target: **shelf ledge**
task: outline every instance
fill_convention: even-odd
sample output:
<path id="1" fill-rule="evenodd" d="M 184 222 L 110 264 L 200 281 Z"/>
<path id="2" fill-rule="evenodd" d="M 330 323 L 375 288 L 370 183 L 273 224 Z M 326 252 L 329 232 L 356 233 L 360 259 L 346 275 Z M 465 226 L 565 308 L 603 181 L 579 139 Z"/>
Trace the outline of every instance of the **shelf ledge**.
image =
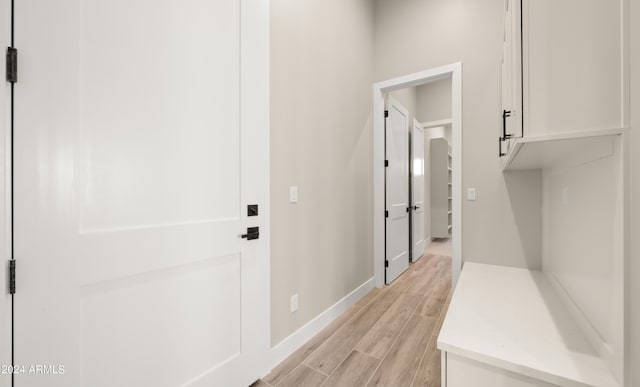
<path id="1" fill-rule="evenodd" d="M 440 350 L 556 385 L 612 387 L 620 386 L 604 363 L 581 332 L 545 274 L 540 271 L 466 262 L 453 296 L 436 344 Z"/>
<path id="2" fill-rule="evenodd" d="M 425 122 L 420 123 L 420 124 L 423 128 L 424 129 L 446 126 L 450 126 L 452 125 L 452 121 L 451 117 L 446 119 L 433 121 Z"/>
<path id="3" fill-rule="evenodd" d="M 525 170 L 569 167 L 582 164 L 612 155 L 614 148 L 614 141 L 617 136 L 623 133 L 625 129 L 613 129 L 534 136 L 519 138 L 514 141 L 512 149 L 504 160 L 503 170 Z"/>

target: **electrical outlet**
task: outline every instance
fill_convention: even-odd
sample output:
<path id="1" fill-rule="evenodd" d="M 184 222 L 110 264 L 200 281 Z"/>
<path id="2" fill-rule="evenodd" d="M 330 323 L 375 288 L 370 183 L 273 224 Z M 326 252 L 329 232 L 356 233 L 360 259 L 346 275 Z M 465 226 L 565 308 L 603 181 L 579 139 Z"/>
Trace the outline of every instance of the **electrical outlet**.
<path id="1" fill-rule="evenodd" d="M 291 186 L 290 189 L 290 203 L 296 203 L 298 200 L 298 187 L 296 186 Z"/>
<path id="2" fill-rule="evenodd" d="M 475 201 L 476 199 L 476 189 L 474 188 L 468 188 L 467 193 L 467 200 L 471 201 Z"/>
<path id="3" fill-rule="evenodd" d="M 293 313 L 297 311 L 298 309 L 298 294 L 295 294 L 291 296 L 290 305 L 291 313 Z"/>

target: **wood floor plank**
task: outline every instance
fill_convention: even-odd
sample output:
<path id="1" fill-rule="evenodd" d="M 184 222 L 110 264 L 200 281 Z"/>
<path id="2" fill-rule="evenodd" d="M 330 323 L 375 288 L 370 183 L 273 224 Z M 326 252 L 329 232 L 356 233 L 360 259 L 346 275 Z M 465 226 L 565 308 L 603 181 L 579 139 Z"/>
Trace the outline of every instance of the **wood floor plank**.
<path id="1" fill-rule="evenodd" d="M 406 293 L 415 295 L 424 296 L 428 291 L 433 284 L 436 279 L 433 271 L 427 270 L 422 272 L 420 276 L 416 276 L 415 278 L 407 289 Z"/>
<path id="2" fill-rule="evenodd" d="M 341 363 L 389 307 L 391 303 L 378 300 L 375 302 L 371 303 L 366 306 L 340 329 L 320 346 L 316 351 L 312 353 L 304 363 L 313 368 L 324 373 L 329 374 L 335 370 L 337 366 Z"/>
<path id="3" fill-rule="evenodd" d="M 345 360 L 333 373 L 325 383 L 324 386 L 331 387 L 347 387 L 364 386 L 367 382 L 379 364 L 380 360 L 355 350 L 354 349 Z"/>
<path id="4" fill-rule="evenodd" d="M 450 295 L 445 302 L 440 313 L 440 315 L 436 323 L 436 325 L 434 329 L 434 335 L 437 337 L 443 324 L 450 301 Z"/>
<path id="5" fill-rule="evenodd" d="M 378 300 L 391 303 L 393 302 L 404 293 L 415 279 L 415 277 L 411 276 L 410 272 L 406 272 L 394 281 L 390 284 L 384 287 L 379 295 Z"/>
<path id="6" fill-rule="evenodd" d="M 323 384 L 327 377 L 327 376 L 302 364 L 301 364 L 282 381 L 277 387 L 317 387 Z"/>
<path id="7" fill-rule="evenodd" d="M 372 301 L 376 299 L 379 295 L 382 289 L 378 288 L 374 288 L 357 302 L 352 306 L 356 308 L 361 308 L 365 306 Z"/>
<path id="8" fill-rule="evenodd" d="M 258 380 L 249 387 L 272 387 L 271 385 L 261 380 Z"/>
<path id="9" fill-rule="evenodd" d="M 387 310 L 361 340 L 356 347 L 357 350 L 377 358 L 381 360 L 389 350 L 409 318 L 416 309 L 421 298 L 420 296 L 407 294 L 405 293 L 400 296 Z"/>
<path id="10" fill-rule="evenodd" d="M 305 360 L 319 347 L 348 321 L 358 313 L 361 309 L 354 305 L 342 314 L 315 336 L 276 367 L 266 376 L 261 379 L 271 385 L 275 386 L 279 383 L 300 364 Z"/>
<path id="11" fill-rule="evenodd" d="M 376 371 L 368 385 L 369 386 L 391 386 L 398 387 L 409 386 L 411 383 L 431 337 L 436 323 L 436 319 L 423 317 L 418 314 L 414 314 L 407 323 L 400 335 Z"/>
<path id="12" fill-rule="evenodd" d="M 444 305 L 446 300 L 445 298 L 439 297 L 431 294 L 427 294 L 421 301 L 416 312 L 425 317 L 439 318 Z"/>
<path id="13" fill-rule="evenodd" d="M 435 335 L 428 345 L 427 350 L 418 369 L 418 371 L 413 382 L 412 386 L 417 387 L 441 387 L 441 352 L 437 348 Z"/>
<path id="14" fill-rule="evenodd" d="M 415 386 L 440 386 L 440 353 L 436 347 L 437 336 L 450 300 L 451 256 L 435 250 L 433 254 L 426 253 L 393 283 L 381 289 L 375 288 L 279 365 L 253 387 L 316 386 L 322 383 L 322 387 L 345 386 L 362 386 L 370 379 L 370 385 L 393 386 L 406 386 L 413 380 Z M 413 315 L 399 306 L 409 303 L 413 309 Z M 382 361 L 369 354 L 358 351 L 356 347 L 384 358 Z M 395 332 L 387 327 L 399 325 Z"/>

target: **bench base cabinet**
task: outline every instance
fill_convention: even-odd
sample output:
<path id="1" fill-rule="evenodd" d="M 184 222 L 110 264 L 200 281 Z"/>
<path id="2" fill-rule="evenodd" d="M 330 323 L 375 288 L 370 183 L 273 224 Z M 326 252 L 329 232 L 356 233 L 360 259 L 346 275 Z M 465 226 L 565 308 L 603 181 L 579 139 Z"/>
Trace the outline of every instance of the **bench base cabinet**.
<path id="1" fill-rule="evenodd" d="M 625 384 L 617 381 L 606 361 L 588 340 L 547 273 L 540 271 L 467 262 L 464 266 L 438 337 L 438 346 L 442 354 L 443 386 L 450 387 L 588 386 L 599 387 L 620 387 Z"/>
<path id="2" fill-rule="evenodd" d="M 443 387 L 551 387 L 557 387 L 558 385 L 549 383 L 479 362 L 453 354 L 447 354 L 447 352 L 442 352 L 443 359 Z"/>

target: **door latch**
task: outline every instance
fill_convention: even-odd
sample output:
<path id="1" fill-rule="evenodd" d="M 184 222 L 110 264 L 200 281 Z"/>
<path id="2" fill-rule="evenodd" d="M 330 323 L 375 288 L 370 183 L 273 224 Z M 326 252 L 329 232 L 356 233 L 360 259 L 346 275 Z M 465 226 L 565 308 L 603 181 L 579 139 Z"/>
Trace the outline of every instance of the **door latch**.
<path id="1" fill-rule="evenodd" d="M 241 234 L 241 238 L 249 240 L 259 239 L 259 227 L 250 227 L 248 228 L 247 229 L 247 233 L 242 235 Z"/>

